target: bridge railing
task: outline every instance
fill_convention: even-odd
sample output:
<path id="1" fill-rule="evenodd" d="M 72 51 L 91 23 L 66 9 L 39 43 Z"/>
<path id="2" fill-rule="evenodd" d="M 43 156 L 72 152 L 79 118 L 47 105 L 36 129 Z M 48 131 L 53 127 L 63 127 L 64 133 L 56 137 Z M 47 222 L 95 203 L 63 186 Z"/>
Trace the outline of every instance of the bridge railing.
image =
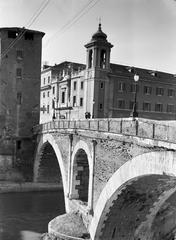
<path id="1" fill-rule="evenodd" d="M 69 120 L 57 120 L 38 125 L 33 128 L 34 134 L 38 134 L 42 132 L 55 131 L 58 129 L 71 129 L 95 131 L 102 132 L 106 132 L 126 135 L 133 136 L 137 136 L 143 138 L 155 139 L 158 140 L 171 142 L 176 143 L 176 123 L 170 124 L 152 120 L 140 119 L 136 120 L 128 119 L 122 118 L 124 119 L 118 119 L 112 118 L 110 119 L 103 119 Z"/>

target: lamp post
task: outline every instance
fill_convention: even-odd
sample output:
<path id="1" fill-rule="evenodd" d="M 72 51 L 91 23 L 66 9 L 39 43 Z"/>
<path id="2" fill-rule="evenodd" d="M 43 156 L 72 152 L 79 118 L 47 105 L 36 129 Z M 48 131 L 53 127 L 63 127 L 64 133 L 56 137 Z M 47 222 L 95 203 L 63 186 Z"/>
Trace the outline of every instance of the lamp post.
<path id="1" fill-rule="evenodd" d="M 94 108 L 95 100 L 93 98 L 92 107 L 92 118 L 94 118 Z"/>
<path id="2" fill-rule="evenodd" d="M 137 105 L 136 107 L 137 103 L 137 100 L 136 102 L 137 98 L 137 83 L 139 80 L 139 75 L 135 74 L 134 76 L 135 86 L 135 96 L 133 106 L 132 113 L 131 111 L 130 118 L 131 116 L 134 120 L 137 116 L 138 118 Z"/>
<path id="3" fill-rule="evenodd" d="M 55 108 L 55 98 L 51 101 L 53 101 L 53 117 L 52 118 L 53 120 L 56 119 Z"/>

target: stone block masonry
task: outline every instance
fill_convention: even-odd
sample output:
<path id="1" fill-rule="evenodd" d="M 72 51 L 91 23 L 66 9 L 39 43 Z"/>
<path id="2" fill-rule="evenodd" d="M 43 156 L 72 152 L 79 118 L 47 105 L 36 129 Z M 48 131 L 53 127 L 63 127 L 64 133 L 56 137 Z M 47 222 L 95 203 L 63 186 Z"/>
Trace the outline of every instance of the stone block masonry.
<path id="1" fill-rule="evenodd" d="M 148 226 L 154 237 L 159 230 L 160 232 L 160 228 L 156 223 L 156 227 L 152 226 L 156 221 L 158 213 L 155 210 L 161 211 L 163 205 L 167 200 L 171 206 L 171 198 L 165 198 L 164 192 L 171 192 L 175 183 L 176 169 L 176 146 L 175 137 L 168 136 L 167 131 L 176 130 L 172 126 L 155 121 L 143 120 L 139 119 L 135 120 L 125 119 L 90 119 L 88 120 L 79 120 L 78 122 L 65 120 L 55 121 L 38 126 L 34 128 L 34 133 L 38 134 L 38 146 L 35 161 L 34 174 L 36 179 L 41 170 L 42 162 L 47 160 L 47 151 L 42 152 L 45 146 L 51 146 L 51 153 L 55 152 L 57 164 L 60 168 L 60 176 L 62 179 L 64 191 L 66 210 L 67 212 L 78 211 L 92 239 L 96 239 L 107 240 L 117 238 L 127 240 L 140 235 L 143 225 Z M 150 240 L 156 240 L 168 234 L 167 229 L 155 238 Z M 174 214 L 172 218 L 168 217 L 166 225 L 171 221 L 173 222 Z M 51 221 L 50 226 L 53 234 L 54 226 Z M 41 154 L 45 152 L 45 157 L 41 158 Z M 52 164 L 48 163 L 48 167 L 52 168 Z M 149 225 L 147 219 L 152 219 Z M 154 215 L 150 215 L 152 211 Z"/>

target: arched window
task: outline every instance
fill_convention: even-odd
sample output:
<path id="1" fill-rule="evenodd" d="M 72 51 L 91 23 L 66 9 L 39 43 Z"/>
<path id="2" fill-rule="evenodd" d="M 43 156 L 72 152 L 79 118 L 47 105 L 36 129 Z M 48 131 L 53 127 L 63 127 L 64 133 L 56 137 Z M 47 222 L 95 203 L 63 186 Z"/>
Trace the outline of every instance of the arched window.
<path id="1" fill-rule="evenodd" d="M 89 52 L 88 66 L 88 68 L 91 68 L 92 66 L 92 57 L 93 53 L 92 48 Z"/>
<path id="2" fill-rule="evenodd" d="M 103 50 L 101 50 L 100 59 L 100 67 L 104 69 L 106 66 L 106 52 L 103 48 Z"/>

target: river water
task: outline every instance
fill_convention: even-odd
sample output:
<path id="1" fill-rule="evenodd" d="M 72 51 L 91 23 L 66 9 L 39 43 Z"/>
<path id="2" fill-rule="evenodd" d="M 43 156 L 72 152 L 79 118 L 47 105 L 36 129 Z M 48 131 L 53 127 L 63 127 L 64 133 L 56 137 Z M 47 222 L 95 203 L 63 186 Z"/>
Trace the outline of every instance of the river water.
<path id="1" fill-rule="evenodd" d="M 65 213 L 64 198 L 63 192 L 64 191 L 60 190 L 56 192 L 39 192 L 17 193 L 6 193 L 0 194 L 0 240 L 29 240 L 36 239 L 37 233 L 42 233 L 47 232 L 48 222 L 55 217 L 61 214 Z"/>

